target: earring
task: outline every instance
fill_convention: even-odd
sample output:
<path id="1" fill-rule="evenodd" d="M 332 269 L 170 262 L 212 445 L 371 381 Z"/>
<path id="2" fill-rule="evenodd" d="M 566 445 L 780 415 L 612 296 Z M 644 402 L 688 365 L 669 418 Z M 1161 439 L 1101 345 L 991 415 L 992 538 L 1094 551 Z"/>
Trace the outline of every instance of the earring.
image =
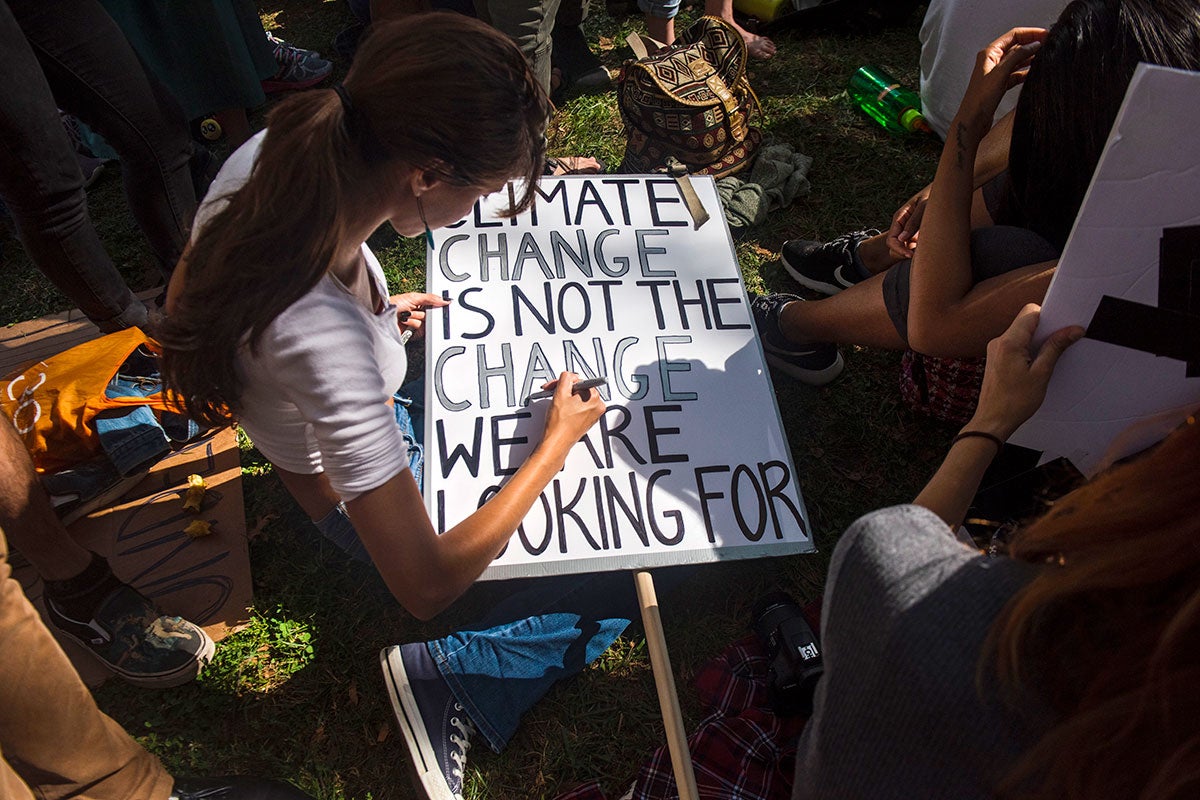
<path id="1" fill-rule="evenodd" d="M 419 215 L 425 229 L 425 235 L 428 247 L 431 250 L 435 249 L 435 246 L 431 231 L 426 220 L 420 195 L 414 195 L 417 205 Z"/>

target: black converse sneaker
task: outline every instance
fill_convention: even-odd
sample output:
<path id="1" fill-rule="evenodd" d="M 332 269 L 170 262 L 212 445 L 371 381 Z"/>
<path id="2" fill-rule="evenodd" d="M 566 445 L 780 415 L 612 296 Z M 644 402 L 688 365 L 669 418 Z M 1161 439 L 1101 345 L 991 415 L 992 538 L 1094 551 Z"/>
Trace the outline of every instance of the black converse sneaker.
<path id="1" fill-rule="evenodd" d="M 383 649 L 380 656 L 385 682 L 396 719 L 403 734 L 420 786 L 428 800 L 462 800 L 463 780 L 466 756 L 475 727 L 453 695 L 438 670 L 424 643 L 412 643 Z"/>
<path id="2" fill-rule="evenodd" d="M 82 645 L 112 671 L 131 684 L 153 688 L 167 688 L 183 684 L 195 678 L 215 653 L 215 644 L 201 628 L 177 616 L 163 615 L 150 600 L 115 576 L 104 559 L 95 553 L 92 562 L 81 575 L 64 581 L 46 582 L 43 596 L 49 624 Z"/>
<path id="3" fill-rule="evenodd" d="M 844 367 L 844 362 L 836 345 L 829 343 L 812 343 L 805 345 L 797 345 L 790 342 L 780 329 L 779 318 L 784 307 L 790 302 L 803 302 L 803 298 L 791 294 L 778 293 L 769 295 L 751 295 L 750 304 L 753 318 L 768 363 L 807 385 L 820 386 L 830 382 L 840 375 Z"/>
<path id="4" fill-rule="evenodd" d="M 879 230 L 869 229 L 845 234 L 828 242 L 805 240 L 790 240 L 785 242 L 781 250 L 781 262 L 788 274 L 801 285 L 826 295 L 833 295 L 857 283 L 862 280 L 862 268 L 855 264 L 855 251 L 862 241 L 878 234 Z"/>

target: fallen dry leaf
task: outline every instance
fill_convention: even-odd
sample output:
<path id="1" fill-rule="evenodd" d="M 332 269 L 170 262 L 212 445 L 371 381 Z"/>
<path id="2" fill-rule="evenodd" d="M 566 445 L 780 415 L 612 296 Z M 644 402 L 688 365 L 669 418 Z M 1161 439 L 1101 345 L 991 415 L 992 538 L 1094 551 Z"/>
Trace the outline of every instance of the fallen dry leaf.
<path id="1" fill-rule="evenodd" d="M 387 739 L 390 734 L 390 726 L 386 723 L 381 725 L 375 742 L 382 743 Z"/>
<path id="2" fill-rule="evenodd" d="M 200 538 L 212 534 L 212 524 L 206 520 L 196 519 L 191 522 L 184 530 L 183 532 L 192 538 Z"/>
<path id="3" fill-rule="evenodd" d="M 184 510 L 196 513 L 200 511 L 206 489 L 206 485 L 203 477 L 198 474 L 192 474 L 187 477 L 187 482 L 188 488 L 185 494 L 183 505 Z"/>
<path id="4" fill-rule="evenodd" d="M 258 516 L 253 526 L 247 532 L 247 540 L 253 540 L 262 534 L 266 526 L 279 515 L 272 513 Z"/>
<path id="5" fill-rule="evenodd" d="M 357 689 L 355 681 L 351 681 L 348 690 L 349 699 L 351 706 L 357 706 L 359 701 Z"/>

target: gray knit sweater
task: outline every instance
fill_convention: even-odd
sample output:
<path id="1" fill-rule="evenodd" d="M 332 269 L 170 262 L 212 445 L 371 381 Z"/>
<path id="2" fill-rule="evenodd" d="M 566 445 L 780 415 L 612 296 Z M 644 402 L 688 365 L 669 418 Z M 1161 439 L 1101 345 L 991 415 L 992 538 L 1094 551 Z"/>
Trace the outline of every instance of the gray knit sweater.
<path id="1" fill-rule="evenodd" d="M 969 800 L 992 797 L 989 789 L 1051 721 L 1045 708 L 1032 701 L 1020 713 L 978 693 L 976 677 L 982 646 L 992 621 L 1008 599 L 1033 575 L 1034 567 L 1007 559 L 986 557 L 956 541 L 943 521 L 926 509 L 912 505 L 884 509 L 861 518 L 845 533 L 834 552 L 822 620 L 826 672 L 817 690 L 815 711 L 802 736 L 798 755 L 794 798 L 922 798 Z"/>

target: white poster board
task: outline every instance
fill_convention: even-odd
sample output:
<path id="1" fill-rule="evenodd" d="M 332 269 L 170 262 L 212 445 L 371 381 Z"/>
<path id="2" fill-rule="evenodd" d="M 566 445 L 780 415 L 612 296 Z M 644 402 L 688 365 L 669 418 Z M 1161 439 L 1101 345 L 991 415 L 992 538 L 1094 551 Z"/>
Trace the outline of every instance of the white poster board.
<path id="1" fill-rule="evenodd" d="M 1200 74 L 1141 64 L 1134 75 L 1046 297 L 1036 341 L 1067 325 L 1083 325 L 1089 335 L 1071 347 L 1060 360 L 1041 409 L 1011 440 L 1042 452 L 1045 460 L 1064 455 L 1089 476 L 1106 461 L 1134 453 L 1160 440 L 1200 404 L 1200 227 Z"/>
<path id="2" fill-rule="evenodd" d="M 436 529 L 442 533 L 473 513 L 519 467 L 540 439 L 550 400 L 523 400 L 564 370 L 609 381 L 600 391 L 609 408 L 601 420 L 571 452 L 562 471 L 543 492 L 506 548 L 482 576 L 489 579 L 639 568 L 813 551 L 810 527 L 732 245 L 712 179 L 693 179 L 696 191 L 713 220 L 696 231 L 671 178 L 615 175 L 544 178 L 534 208 L 514 219 L 499 218 L 496 211 L 509 207 L 507 190 L 481 200 L 470 217 L 436 234 L 427 269 L 428 291 L 451 298 L 451 306 L 431 311 L 427 320 L 425 497 Z"/>

